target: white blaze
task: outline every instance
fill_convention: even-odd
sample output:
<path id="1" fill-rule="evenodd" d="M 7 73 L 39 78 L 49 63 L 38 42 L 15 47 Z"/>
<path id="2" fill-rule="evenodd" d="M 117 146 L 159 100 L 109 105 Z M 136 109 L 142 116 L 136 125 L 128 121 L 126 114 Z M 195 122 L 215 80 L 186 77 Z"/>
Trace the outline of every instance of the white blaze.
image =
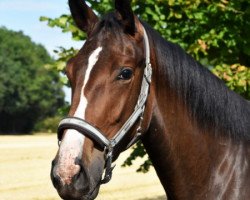
<path id="1" fill-rule="evenodd" d="M 75 130 L 71 129 L 69 129 L 65 135 L 65 136 L 60 146 L 59 155 L 59 166 L 58 173 L 62 179 L 64 175 L 59 174 L 61 169 L 63 173 L 67 174 L 68 170 L 72 169 L 72 166 L 74 166 L 75 158 L 77 157 L 81 157 L 84 140 L 85 137 L 82 134 Z M 98 47 L 97 49 L 92 52 L 88 60 L 88 65 L 85 73 L 84 82 L 81 90 L 80 99 L 79 103 L 75 112 L 73 116 L 78 118 L 85 119 L 85 115 L 86 109 L 88 103 L 87 99 L 84 94 L 85 85 L 86 86 L 90 76 L 92 70 L 96 63 L 97 63 L 99 55 L 102 49 L 102 47 Z M 69 177 L 65 177 L 65 183 Z M 60 166 L 61 163 L 61 168 Z"/>
<path id="2" fill-rule="evenodd" d="M 84 94 L 84 89 L 89 79 L 92 69 L 98 60 L 99 55 L 102 49 L 102 47 L 98 47 L 97 49 L 93 51 L 89 58 L 88 62 L 88 66 L 85 74 L 84 81 L 81 91 L 80 100 L 79 104 L 75 112 L 74 117 L 79 117 L 77 118 L 85 119 L 85 111 L 88 103 L 86 98 Z"/>

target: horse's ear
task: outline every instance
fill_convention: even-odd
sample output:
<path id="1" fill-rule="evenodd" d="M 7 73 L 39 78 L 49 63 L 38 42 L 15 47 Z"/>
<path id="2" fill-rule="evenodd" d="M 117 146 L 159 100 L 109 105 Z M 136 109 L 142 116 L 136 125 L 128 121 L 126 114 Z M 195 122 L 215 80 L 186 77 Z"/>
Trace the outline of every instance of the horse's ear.
<path id="1" fill-rule="evenodd" d="M 86 4 L 84 0 L 68 0 L 71 13 L 72 16 L 74 21 L 79 29 L 87 33 L 88 34 L 91 32 L 94 26 L 98 21 L 99 20 L 98 18 L 91 8 Z"/>
<path id="2" fill-rule="evenodd" d="M 131 6 L 131 0 L 115 0 L 115 7 L 116 11 L 120 14 L 121 18 L 121 21 L 124 27 L 125 32 L 129 34 L 134 35 L 136 30 L 135 23 L 134 15 Z"/>

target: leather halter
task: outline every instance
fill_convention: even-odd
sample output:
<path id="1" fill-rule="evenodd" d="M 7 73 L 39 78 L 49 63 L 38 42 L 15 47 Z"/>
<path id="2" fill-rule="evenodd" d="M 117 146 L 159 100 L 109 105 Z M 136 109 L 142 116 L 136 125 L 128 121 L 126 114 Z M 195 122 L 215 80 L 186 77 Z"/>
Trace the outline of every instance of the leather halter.
<path id="1" fill-rule="evenodd" d="M 136 134 L 127 146 L 127 148 L 131 147 L 134 144 L 139 140 L 141 133 L 140 134 L 141 124 L 142 119 L 143 121 L 143 116 L 145 108 L 145 104 L 149 93 L 150 82 L 151 84 L 152 70 L 150 60 L 150 50 L 148 37 L 146 31 L 143 26 L 144 38 L 144 45 L 146 60 L 145 58 L 146 63 L 146 67 L 144 69 L 144 73 L 139 97 L 136 105 L 133 112 L 128 119 L 120 129 L 115 135 L 114 137 L 110 139 L 106 138 L 102 132 L 87 122 L 79 118 L 73 117 L 67 117 L 61 120 L 59 124 L 57 133 L 59 145 L 62 139 L 63 133 L 66 129 L 74 129 L 84 135 L 88 137 L 96 143 L 97 143 L 102 150 L 105 150 L 106 168 L 104 177 L 101 181 L 102 184 L 109 182 L 111 179 L 113 167 L 111 166 L 112 164 L 113 151 L 125 136 L 130 129 L 137 121 L 140 117 L 140 124 Z"/>

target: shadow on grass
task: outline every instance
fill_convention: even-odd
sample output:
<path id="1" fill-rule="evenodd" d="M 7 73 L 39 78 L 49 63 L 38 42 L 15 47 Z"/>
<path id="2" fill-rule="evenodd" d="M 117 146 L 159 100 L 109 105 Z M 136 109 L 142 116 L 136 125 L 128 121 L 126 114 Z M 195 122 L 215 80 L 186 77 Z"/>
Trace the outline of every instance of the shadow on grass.
<path id="1" fill-rule="evenodd" d="M 156 196 L 158 197 L 150 198 L 143 198 L 137 200 L 167 200 L 167 197 L 165 196 Z"/>

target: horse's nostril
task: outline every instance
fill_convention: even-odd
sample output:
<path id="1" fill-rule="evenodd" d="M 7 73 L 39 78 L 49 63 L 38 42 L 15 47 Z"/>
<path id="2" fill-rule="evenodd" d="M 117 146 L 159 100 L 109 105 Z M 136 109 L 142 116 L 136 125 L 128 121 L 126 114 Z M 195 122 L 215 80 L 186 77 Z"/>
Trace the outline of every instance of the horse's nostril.
<path id="1" fill-rule="evenodd" d="M 83 167 L 82 166 L 80 172 L 73 177 L 72 182 L 74 183 L 74 187 L 79 191 L 83 192 L 84 193 L 88 191 L 89 191 L 89 187 L 90 187 L 89 183 L 90 183 L 89 177 Z"/>
<path id="2" fill-rule="evenodd" d="M 79 165 L 82 169 L 82 160 L 80 158 L 76 157 L 75 160 L 75 165 Z"/>
<path id="3" fill-rule="evenodd" d="M 56 164 L 56 159 L 55 159 L 51 161 L 53 162 L 51 164 L 53 169 Z"/>
<path id="4" fill-rule="evenodd" d="M 54 186 L 55 187 L 57 188 L 60 184 L 60 177 L 56 174 L 54 169 L 56 168 L 54 168 L 55 164 L 54 166 L 52 162 L 51 175 L 51 179 Z"/>

